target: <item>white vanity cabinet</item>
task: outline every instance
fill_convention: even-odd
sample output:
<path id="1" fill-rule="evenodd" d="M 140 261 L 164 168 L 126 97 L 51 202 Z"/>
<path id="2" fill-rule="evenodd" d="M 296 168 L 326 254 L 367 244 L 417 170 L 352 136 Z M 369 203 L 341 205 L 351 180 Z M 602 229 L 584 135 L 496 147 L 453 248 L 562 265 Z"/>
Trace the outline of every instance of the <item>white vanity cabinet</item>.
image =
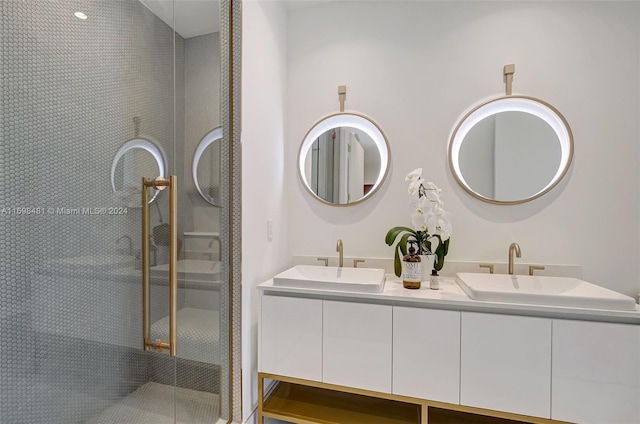
<path id="1" fill-rule="evenodd" d="M 392 324 L 392 307 L 388 305 L 382 305 L 324 300 L 323 305 L 323 342 L 322 351 L 323 361 L 322 382 L 327 383 L 386 393 L 391 393 Z"/>
<path id="2" fill-rule="evenodd" d="M 259 372 L 387 393 L 391 393 L 392 323 L 392 307 L 388 305 L 377 305 L 282 296 L 262 295 L 261 302 Z"/>
<path id="3" fill-rule="evenodd" d="M 461 312 L 461 371 L 460 403 L 464 405 L 545 418 L 550 418 L 551 404 L 551 337 L 552 319 L 467 312 Z"/>
<path id="4" fill-rule="evenodd" d="M 261 296 L 260 345 L 260 359 L 259 368 L 261 372 L 316 381 L 322 381 L 322 304 L 323 300 L 277 296 L 266 296 Z"/>
<path id="5" fill-rule="evenodd" d="M 616 424 L 640 423 L 640 326 L 623 324 L 578 321 L 553 319 L 552 419 L 574 422 L 599 424 L 603 423 Z"/>
<path id="6" fill-rule="evenodd" d="M 449 422 L 466 422 L 461 414 L 498 417 L 530 423 L 640 424 L 640 314 L 633 312 L 612 314 L 606 311 L 588 310 L 576 316 L 576 309 L 558 310 L 550 307 L 548 316 L 527 316 L 527 308 L 515 310 L 496 304 L 469 301 L 465 303 L 452 296 L 456 287 L 446 286 L 439 292 L 402 290 L 400 285 L 387 287 L 388 293 L 374 294 L 332 293 L 275 287 L 268 281 L 262 286 L 258 359 L 259 416 L 286 420 L 295 417 L 312 422 L 335 422 L 334 414 L 346 422 L 387 424 L 397 418 L 408 423 L 438 422 L 448 415 Z M 264 380 L 280 381 L 273 393 L 265 394 Z M 620 320 L 616 322 L 592 321 L 599 318 Z M 392 415 L 379 416 L 381 411 L 380 407 Z"/>
<path id="7" fill-rule="evenodd" d="M 459 404 L 460 358 L 460 312 L 443 310 L 393 306 L 393 393 L 395 394 L 455 404 Z"/>

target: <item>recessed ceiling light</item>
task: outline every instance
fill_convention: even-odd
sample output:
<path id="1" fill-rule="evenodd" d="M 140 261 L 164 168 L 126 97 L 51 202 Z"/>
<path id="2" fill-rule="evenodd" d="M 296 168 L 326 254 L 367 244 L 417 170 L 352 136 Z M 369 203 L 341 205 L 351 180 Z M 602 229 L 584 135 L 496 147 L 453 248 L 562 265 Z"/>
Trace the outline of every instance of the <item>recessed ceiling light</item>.
<path id="1" fill-rule="evenodd" d="M 79 12 L 75 12 L 74 15 L 75 16 L 80 19 L 84 19 L 83 20 L 87 19 L 87 15 L 82 12 L 78 11 Z"/>

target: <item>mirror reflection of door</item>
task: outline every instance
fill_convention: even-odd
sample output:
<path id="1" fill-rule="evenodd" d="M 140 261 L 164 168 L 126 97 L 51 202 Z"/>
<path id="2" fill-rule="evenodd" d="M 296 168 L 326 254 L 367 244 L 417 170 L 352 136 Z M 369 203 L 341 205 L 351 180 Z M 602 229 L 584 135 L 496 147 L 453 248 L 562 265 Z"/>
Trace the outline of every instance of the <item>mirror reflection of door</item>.
<path id="1" fill-rule="evenodd" d="M 352 113 L 340 112 L 323 118 L 311 127 L 304 137 L 298 155 L 298 173 L 304 188 L 316 199 L 329 205 L 355 205 L 365 200 L 376 192 L 382 185 L 389 170 L 390 155 L 389 142 L 378 124 L 363 115 Z"/>
<path id="2" fill-rule="evenodd" d="M 353 199 L 359 199 L 364 196 L 364 149 L 360 143 L 356 133 L 351 132 L 348 134 L 349 142 L 347 147 L 348 151 L 348 167 L 347 176 L 348 183 L 347 204 Z"/>
<path id="3" fill-rule="evenodd" d="M 349 127 L 338 127 L 322 133 L 314 142 L 310 150 L 311 160 L 310 180 L 312 191 L 322 199 L 334 204 L 346 204 L 354 202 L 362 198 L 370 189 L 374 185 L 380 171 L 380 161 L 378 149 L 372 139 L 362 131 Z"/>
<path id="4" fill-rule="evenodd" d="M 312 149 L 312 166 L 311 175 L 312 179 L 311 184 L 314 191 L 319 197 L 329 202 L 338 203 L 338 199 L 334 197 L 334 178 L 335 174 L 334 167 L 334 152 L 335 140 L 339 133 L 333 129 L 322 134 L 313 144 Z"/>

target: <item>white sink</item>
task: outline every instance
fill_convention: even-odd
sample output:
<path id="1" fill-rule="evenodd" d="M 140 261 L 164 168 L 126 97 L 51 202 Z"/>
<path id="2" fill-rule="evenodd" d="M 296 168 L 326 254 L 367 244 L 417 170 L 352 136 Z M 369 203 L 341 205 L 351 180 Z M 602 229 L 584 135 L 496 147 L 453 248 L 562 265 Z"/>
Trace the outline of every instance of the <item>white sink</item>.
<path id="1" fill-rule="evenodd" d="M 330 267 L 307 265 L 297 265 L 273 277 L 273 285 L 287 287 L 316 289 L 325 290 L 359 292 L 376 293 L 382 291 L 384 286 L 385 278 L 383 269 L 361 268 Z"/>
<path id="2" fill-rule="evenodd" d="M 456 280 L 458 284 L 470 298 L 476 300 L 554 306 L 560 306 L 591 309 L 604 309 L 609 310 L 636 311 L 636 304 L 634 299 L 616 292 L 575 278 L 563 277 L 518 275 L 470 273 L 458 273 Z"/>

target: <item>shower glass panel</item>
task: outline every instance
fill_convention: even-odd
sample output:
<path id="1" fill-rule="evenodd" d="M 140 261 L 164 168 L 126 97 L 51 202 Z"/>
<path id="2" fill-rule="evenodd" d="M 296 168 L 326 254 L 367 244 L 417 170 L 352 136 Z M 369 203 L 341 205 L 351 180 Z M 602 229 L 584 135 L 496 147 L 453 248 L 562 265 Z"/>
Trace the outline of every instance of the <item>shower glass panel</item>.
<path id="1" fill-rule="evenodd" d="M 0 97 L 0 248 L 0 423 L 216 423 L 228 414 L 228 380 L 228 356 L 221 353 L 228 348 L 229 319 L 221 313 L 221 294 L 229 284 L 222 282 L 221 243 L 220 211 L 225 205 L 213 206 L 200 197 L 191 177 L 193 152 L 204 134 L 221 125 L 221 64 L 219 2 L 215 0 L 0 0 Z M 178 197 L 177 231 L 178 237 L 177 355 L 143 348 L 141 176 L 156 178 L 162 171 L 150 150 L 159 152 L 167 175 L 177 175 Z M 169 193 L 164 189 L 150 203 L 150 339 L 169 339 L 168 239 Z M 153 146 L 128 152 L 111 169 L 115 154 L 130 140 L 142 140 L 131 145 Z"/>

